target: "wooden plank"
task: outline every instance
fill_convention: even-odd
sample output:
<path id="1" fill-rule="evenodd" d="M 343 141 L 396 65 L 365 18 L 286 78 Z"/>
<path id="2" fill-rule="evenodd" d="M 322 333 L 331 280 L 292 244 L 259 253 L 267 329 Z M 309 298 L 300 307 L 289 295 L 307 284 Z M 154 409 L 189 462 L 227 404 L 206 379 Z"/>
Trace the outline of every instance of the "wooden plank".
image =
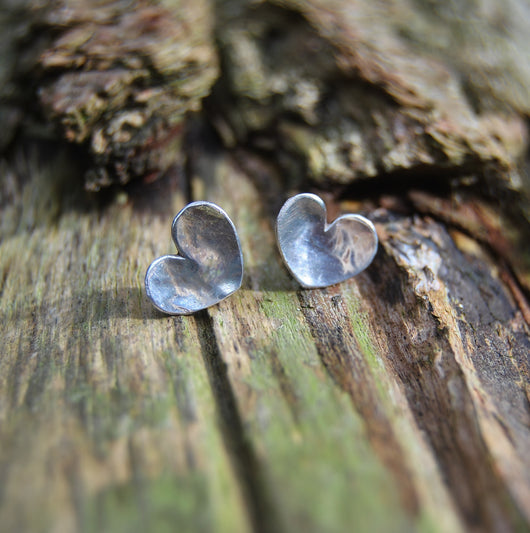
<path id="1" fill-rule="evenodd" d="M 376 351 L 370 348 L 371 337 L 365 329 L 366 319 L 358 309 L 364 305 L 355 281 L 336 288 L 317 291 L 299 291 L 280 264 L 272 232 L 271 208 L 259 186 L 259 172 L 254 172 L 252 184 L 235 159 L 219 154 L 213 157 L 199 151 L 194 159 L 194 196 L 229 206 L 243 244 L 247 271 L 246 288 L 210 311 L 215 354 L 226 364 L 227 379 L 234 393 L 236 413 L 260 466 L 260 474 L 269 490 L 269 505 L 277 510 L 274 516 L 287 530 L 342 531 L 349 526 L 361 531 L 400 531 L 421 530 L 458 531 L 460 523 L 445 490 L 433 456 L 422 441 L 419 428 L 414 423 L 402 394 L 397 406 L 390 399 L 390 394 L 401 396 L 394 383 L 382 367 L 371 369 L 365 359 Z M 266 183 L 273 199 L 274 174 L 265 175 Z M 274 530 L 278 523 L 272 522 L 267 529 Z"/>
<path id="2" fill-rule="evenodd" d="M 373 267 L 348 283 L 322 290 L 300 291 L 281 264 L 273 233 L 274 218 L 282 200 L 281 181 L 274 168 L 242 151 L 231 154 L 223 151 L 199 128 L 189 153 L 192 196 L 218 202 L 232 216 L 242 241 L 247 271 L 242 289 L 221 304 L 192 317 L 162 317 L 144 297 L 144 269 L 154 257 L 173 250 L 169 229 L 173 215 L 187 200 L 188 183 L 181 168 L 156 185 L 112 197 L 102 205 L 85 198 L 68 179 L 77 170 L 69 160 L 34 154 L 3 170 L 0 260 L 3 355 L 0 361 L 0 425 L 1 525 L 6 531 L 165 530 L 176 524 L 191 531 L 276 531 L 304 529 L 311 531 L 393 531 L 524 530 L 527 524 L 528 474 L 527 442 L 528 326 L 488 256 L 469 255 L 469 245 L 459 251 L 444 227 L 430 220 L 375 213 L 382 245 Z M 331 213 L 342 207 L 330 204 Z"/>
<path id="3" fill-rule="evenodd" d="M 171 251 L 170 222 L 176 211 L 184 205 L 183 184 L 175 173 L 146 200 L 141 195 L 125 203 L 114 200 L 104 207 L 90 206 L 71 187 L 71 176 L 79 170 L 58 157 L 49 162 L 35 155 L 25 169 L 4 169 L 0 269 L 2 282 L 0 335 L 4 342 L 0 376 L 0 464 L 2 495 L 0 522 L 2 531 L 170 531 L 175 523 L 195 530 L 245 531 L 248 527 L 247 516 L 217 423 L 215 402 L 204 366 L 195 320 L 161 317 L 144 297 L 143 278 L 146 267 L 158 252 Z"/>

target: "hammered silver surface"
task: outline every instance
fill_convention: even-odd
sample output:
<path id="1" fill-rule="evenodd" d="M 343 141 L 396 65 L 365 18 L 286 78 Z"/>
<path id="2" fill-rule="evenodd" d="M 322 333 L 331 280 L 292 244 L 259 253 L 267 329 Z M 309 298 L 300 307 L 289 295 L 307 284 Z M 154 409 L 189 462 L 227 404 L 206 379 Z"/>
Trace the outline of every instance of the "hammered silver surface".
<path id="1" fill-rule="evenodd" d="M 352 214 L 343 215 L 330 224 L 326 223 L 326 207 L 321 198 L 313 194 L 305 193 L 290 198 L 281 209 L 277 219 L 276 234 L 280 251 L 287 267 L 297 281 L 305 288 L 321 288 L 339 283 L 356 275 L 370 265 L 377 251 L 378 239 L 375 228 L 371 222 L 363 216 Z"/>
<path id="2" fill-rule="evenodd" d="M 157 258 L 148 268 L 145 279 L 146 293 L 156 308 L 165 313 L 175 315 L 190 314 L 218 303 L 240 288 L 243 275 L 243 260 L 240 243 L 235 227 L 225 212 L 213 203 L 201 201 L 189 204 L 177 214 L 172 225 L 172 236 L 179 255 L 168 255 Z"/>

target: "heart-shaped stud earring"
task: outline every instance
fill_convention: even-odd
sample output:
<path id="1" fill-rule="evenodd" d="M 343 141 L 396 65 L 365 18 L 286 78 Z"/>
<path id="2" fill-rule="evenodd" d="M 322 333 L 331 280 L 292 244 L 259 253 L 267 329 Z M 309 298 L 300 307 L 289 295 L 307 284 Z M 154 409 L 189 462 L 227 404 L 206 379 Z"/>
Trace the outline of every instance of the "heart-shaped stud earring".
<path id="1" fill-rule="evenodd" d="M 173 220 L 171 233 L 179 255 L 167 255 L 157 258 L 148 268 L 145 279 L 146 293 L 156 308 L 165 313 L 175 315 L 190 314 L 218 303 L 240 288 L 243 275 L 243 260 L 240 243 L 235 227 L 226 213 L 218 206 L 209 202 L 202 201 L 191 203 L 181 210 Z"/>
<path id="2" fill-rule="evenodd" d="M 329 225 L 326 221 L 326 208 L 322 199 L 314 194 L 305 193 L 294 196 L 283 205 L 277 218 L 276 235 L 281 254 L 289 270 L 299 283 L 306 288 L 321 288 L 344 281 L 364 270 L 372 261 L 377 251 L 378 239 L 374 225 L 365 217 L 354 214 L 342 215 Z"/>

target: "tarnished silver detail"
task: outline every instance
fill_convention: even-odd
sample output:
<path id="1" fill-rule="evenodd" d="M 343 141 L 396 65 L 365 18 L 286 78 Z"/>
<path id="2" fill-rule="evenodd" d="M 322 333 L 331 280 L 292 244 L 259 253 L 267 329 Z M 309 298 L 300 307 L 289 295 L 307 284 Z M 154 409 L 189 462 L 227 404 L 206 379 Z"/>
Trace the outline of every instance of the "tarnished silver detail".
<path id="1" fill-rule="evenodd" d="M 377 251 L 378 239 L 374 225 L 365 217 L 354 214 L 347 214 L 339 217 L 331 224 L 326 223 L 326 208 L 322 199 L 314 194 L 305 193 L 290 198 L 283 206 L 277 218 L 276 234 L 280 251 L 288 269 L 300 284 L 306 288 L 321 288 L 341 282 L 361 272 L 371 263 Z"/>
<path id="2" fill-rule="evenodd" d="M 146 293 L 156 308 L 165 313 L 176 315 L 190 314 L 218 303 L 240 288 L 243 275 L 243 260 L 239 238 L 232 222 L 226 213 L 218 206 L 210 202 L 200 201 L 190 203 L 177 214 L 173 221 L 171 233 L 179 255 L 167 255 L 157 258 L 148 268 L 145 279 Z"/>

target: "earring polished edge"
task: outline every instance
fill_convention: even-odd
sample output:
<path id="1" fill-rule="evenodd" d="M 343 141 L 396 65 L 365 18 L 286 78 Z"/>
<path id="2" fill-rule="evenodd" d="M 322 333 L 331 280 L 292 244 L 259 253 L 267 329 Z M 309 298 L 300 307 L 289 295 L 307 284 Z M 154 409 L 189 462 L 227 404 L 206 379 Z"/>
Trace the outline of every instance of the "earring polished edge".
<path id="1" fill-rule="evenodd" d="M 275 226 L 275 233 L 277 245 L 284 264 L 294 279 L 305 289 L 313 289 L 324 288 L 341 283 L 356 276 L 368 268 L 373 261 L 377 253 L 379 245 L 379 238 L 374 224 L 367 218 L 361 215 L 353 213 L 346 213 L 338 217 L 330 223 L 327 222 L 327 208 L 325 203 L 321 197 L 313 193 L 300 193 L 287 199 L 282 206 L 278 214 Z M 290 262 L 284 252 L 280 235 L 280 227 L 285 217 L 292 205 L 303 199 L 309 199 L 315 202 L 322 209 L 324 216 L 324 234 L 333 226 L 342 220 L 354 220 L 364 225 L 369 228 L 374 238 L 373 251 L 362 270 L 349 277 L 337 282 L 326 284 L 309 284 L 303 281 L 299 276 L 292 268 Z"/>
<path id="2" fill-rule="evenodd" d="M 168 254 L 155 258 L 150 264 L 146 271 L 144 278 L 144 284 L 147 295 L 151 303 L 156 309 L 165 314 L 171 316 L 188 316 L 218 304 L 232 295 L 241 288 L 244 276 L 244 260 L 242 252 L 241 242 L 236 228 L 233 222 L 225 210 L 215 203 L 207 201 L 194 201 L 183 207 L 174 217 L 171 226 L 171 236 L 178 253 L 176 254 Z M 189 309 L 181 307 L 182 311 L 178 311 L 173 312 L 163 308 L 157 303 L 153 296 L 151 285 L 150 274 L 155 266 L 167 260 L 180 260 L 197 262 L 189 257 L 181 248 L 178 243 L 177 232 L 177 228 L 178 220 L 190 209 L 197 208 L 207 207 L 221 214 L 228 223 L 233 232 L 237 246 L 241 271 L 236 288 L 225 296 L 213 303 L 204 307 L 197 309 Z"/>

